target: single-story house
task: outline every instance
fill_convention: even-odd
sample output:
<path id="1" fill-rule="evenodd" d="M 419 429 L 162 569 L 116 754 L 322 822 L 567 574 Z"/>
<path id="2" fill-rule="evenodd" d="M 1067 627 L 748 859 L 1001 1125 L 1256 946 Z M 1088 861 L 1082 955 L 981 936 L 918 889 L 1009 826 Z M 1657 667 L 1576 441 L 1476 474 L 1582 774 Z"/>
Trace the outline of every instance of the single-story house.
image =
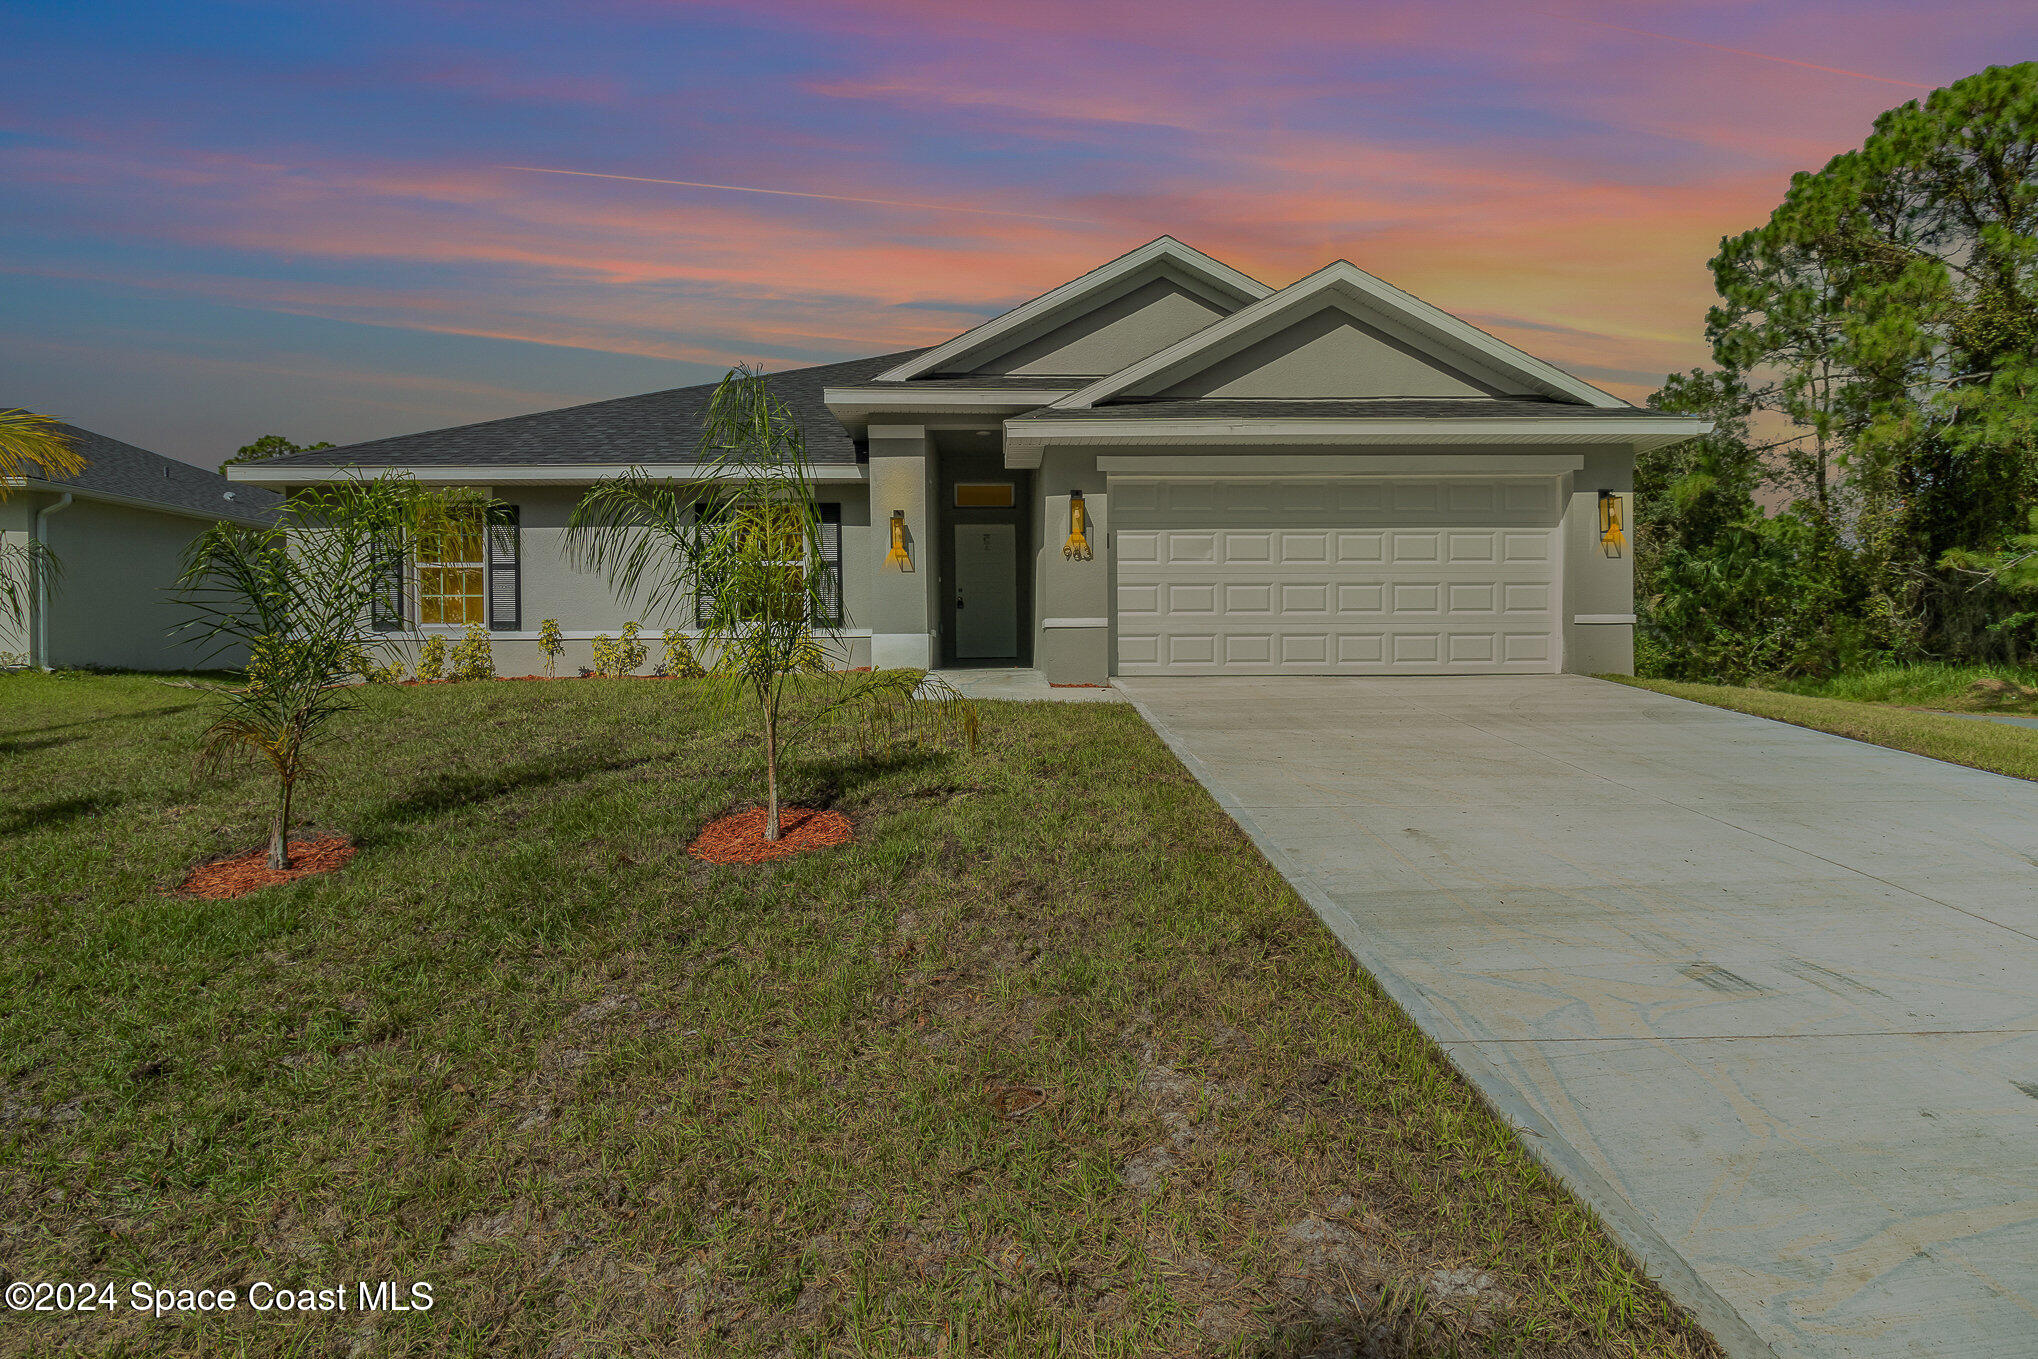
<path id="1" fill-rule="evenodd" d="M 58 570 L 30 583 L 28 610 L 20 625 L 0 613 L 0 652 L 42 668 L 98 667 L 147 670 L 179 670 L 240 663 L 237 654 L 211 658 L 209 648 L 178 628 L 187 616 L 173 596 L 185 549 L 209 525 L 222 519 L 257 526 L 273 522 L 282 497 L 258 486 L 236 485 L 216 473 L 88 430 L 61 425 L 85 466 L 76 476 L 35 476 L 7 481 L 8 497 L 0 502 L 0 536 L 17 543 L 40 541 L 57 560 Z"/>
<path id="2" fill-rule="evenodd" d="M 772 385 L 801 417 L 843 590 L 839 642 L 845 663 L 883 667 L 1037 666 L 1052 683 L 1100 683 L 1114 675 L 1432 675 L 1629 670 L 1632 658 L 1632 564 L 1623 540 L 1636 453 L 1704 433 L 1704 421 L 1637 408 L 1339 260 L 1278 291 L 1165 235 L 935 347 L 776 373 Z M 561 555 L 561 535 L 589 482 L 635 467 L 682 481 L 699 477 L 695 445 L 711 385 L 639 395 L 233 467 L 232 479 L 282 489 L 395 468 L 430 483 L 472 485 L 515 507 L 518 526 L 465 553 L 475 561 L 412 563 L 420 593 L 407 626 L 446 627 L 485 618 L 505 672 L 535 667 L 540 620 L 556 619 L 583 664 L 590 639 L 638 617 L 649 634 L 689 619 L 644 617 Z"/>

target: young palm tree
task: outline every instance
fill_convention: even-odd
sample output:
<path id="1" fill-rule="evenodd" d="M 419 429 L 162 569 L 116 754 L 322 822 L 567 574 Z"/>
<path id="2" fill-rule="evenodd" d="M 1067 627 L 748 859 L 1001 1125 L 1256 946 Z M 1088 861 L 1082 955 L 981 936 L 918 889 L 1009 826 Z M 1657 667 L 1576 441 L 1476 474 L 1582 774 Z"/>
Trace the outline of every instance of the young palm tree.
<path id="1" fill-rule="evenodd" d="M 239 687 L 208 686 L 218 705 L 201 747 L 201 769 L 214 770 L 236 753 L 265 761 L 276 776 L 277 794 L 269 826 L 267 861 L 272 870 L 288 867 L 288 839 L 294 796 L 317 737 L 335 718 L 355 707 L 347 681 L 360 669 L 363 626 L 392 587 L 387 566 L 388 544 L 430 527 L 444 511 L 439 501 L 402 478 L 385 478 L 296 493 L 273 526 L 257 527 L 221 522 L 207 529 L 186 552 L 180 591 L 191 615 L 185 626 L 221 649 L 247 648 L 246 682 Z"/>
<path id="2" fill-rule="evenodd" d="M 9 497 L 13 481 L 33 476 L 50 477 L 72 476 L 83 470 L 86 461 L 72 448 L 69 438 L 52 418 L 18 409 L 0 410 L 0 501 Z M 0 617 L 17 626 L 27 619 L 34 581 L 53 582 L 61 570 L 59 560 L 39 541 L 0 544 Z"/>
<path id="3" fill-rule="evenodd" d="M 711 693 L 727 705 L 749 701 L 758 717 L 766 780 L 766 840 L 780 839 L 780 767 L 791 742 L 817 725 L 853 715 L 863 736 L 933 723 L 958 731 L 973 745 L 976 731 L 975 709 L 949 686 L 927 683 L 919 671 L 884 671 L 860 677 L 833 672 L 820 621 L 831 615 L 839 586 L 824 566 L 819 508 L 797 417 L 771 392 L 764 373 L 740 367 L 730 370 L 711 399 L 700 442 L 701 481 L 681 485 L 637 472 L 593 485 L 570 519 L 566 542 L 570 555 L 606 576 L 618 593 L 669 615 L 692 601 Z"/>

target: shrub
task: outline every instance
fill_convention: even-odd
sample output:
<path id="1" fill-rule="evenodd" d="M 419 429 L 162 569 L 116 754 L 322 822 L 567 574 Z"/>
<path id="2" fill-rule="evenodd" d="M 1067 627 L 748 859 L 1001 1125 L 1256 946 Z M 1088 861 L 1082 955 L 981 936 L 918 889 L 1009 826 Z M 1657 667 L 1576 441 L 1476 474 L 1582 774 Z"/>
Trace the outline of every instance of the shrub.
<path id="1" fill-rule="evenodd" d="M 565 649 L 563 636 L 556 619 L 548 618 L 541 621 L 539 637 L 539 646 L 546 659 L 546 673 L 549 678 L 555 676 L 556 662 Z"/>
<path id="2" fill-rule="evenodd" d="M 447 647 L 443 636 L 435 634 L 426 638 L 421 646 L 416 667 L 416 678 L 424 683 L 442 679 L 447 659 Z"/>
<path id="3" fill-rule="evenodd" d="M 371 647 L 358 643 L 352 643 L 344 650 L 342 663 L 346 672 L 369 684 L 381 684 L 394 683 L 403 677 L 403 669 L 401 659 L 393 655 L 386 661 L 378 662 Z"/>
<path id="4" fill-rule="evenodd" d="M 607 634 L 599 634 L 594 638 L 592 646 L 593 662 L 592 672 L 595 676 L 604 678 L 613 677 L 617 672 L 618 662 L 617 645 L 614 639 Z"/>
<path id="5" fill-rule="evenodd" d="M 619 675 L 632 674 L 643 667 L 648 657 L 648 649 L 639 639 L 640 623 L 633 621 L 626 624 L 618 643 Z"/>
<path id="6" fill-rule="evenodd" d="M 705 671 L 686 636 L 679 629 L 669 628 L 663 631 L 662 637 L 664 649 L 659 672 L 673 678 L 694 679 L 705 677 Z"/>
<path id="7" fill-rule="evenodd" d="M 469 623 L 461 640 L 451 651 L 452 677 L 457 680 L 474 681 L 493 679 L 495 674 L 491 643 L 487 630 L 480 623 Z"/>

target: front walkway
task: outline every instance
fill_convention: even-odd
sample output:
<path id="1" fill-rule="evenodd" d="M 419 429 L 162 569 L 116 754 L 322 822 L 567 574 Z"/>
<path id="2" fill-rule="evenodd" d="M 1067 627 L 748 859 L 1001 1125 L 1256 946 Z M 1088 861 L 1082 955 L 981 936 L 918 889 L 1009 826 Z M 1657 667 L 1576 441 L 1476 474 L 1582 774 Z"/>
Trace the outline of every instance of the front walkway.
<path id="1" fill-rule="evenodd" d="M 928 677 L 944 681 L 968 698 L 982 700 L 1079 702 L 1125 702 L 1124 696 L 1115 688 L 1100 686 L 1051 686 L 1042 672 L 1036 669 L 1006 668 L 956 668 L 930 671 Z"/>
<path id="2" fill-rule="evenodd" d="M 1732 1353 L 1797 1356 L 2038 1355 L 2038 785 L 1577 676 L 1513 679 L 1357 680 L 1119 680 L 1120 685 L 1366 966 Z"/>

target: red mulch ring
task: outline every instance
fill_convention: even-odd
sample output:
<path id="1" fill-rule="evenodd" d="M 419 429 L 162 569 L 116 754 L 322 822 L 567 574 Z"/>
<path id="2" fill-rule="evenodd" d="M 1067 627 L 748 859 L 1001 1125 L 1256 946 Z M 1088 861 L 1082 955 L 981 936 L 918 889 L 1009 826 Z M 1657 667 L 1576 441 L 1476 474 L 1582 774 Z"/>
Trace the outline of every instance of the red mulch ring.
<path id="1" fill-rule="evenodd" d="M 854 837 L 850 818 L 839 812 L 787 806 L 781 808 L 781 838 L 775 842 L 764 840 L 766 809 L 758 807 L 726 815 L 708 824 L 688 847 L 690 856 L 715 864 L 752 864 L 847 843 Z"/>
<path id="2" fill-rule="evenodd" d="M 325 835 L 314 839 L 288 842 L 288 869 L 273 871 L 266 865 L 266 849 L 259 849 L 205 863 L 192 870 L 177 890 L 183 895 L 210 900 L 233 899 L 272 885 L 339 869 L 356 854 L 356 846 L 343 836 Z"/>
<path id="3" fill-rule="evenodd" d="M 1096 689 L 1105 689 L 1111 687 L 1107 684 L 1075 683 L 1052 683 L 1049 687 L 1066 689 L 1073 688 Z"/>

